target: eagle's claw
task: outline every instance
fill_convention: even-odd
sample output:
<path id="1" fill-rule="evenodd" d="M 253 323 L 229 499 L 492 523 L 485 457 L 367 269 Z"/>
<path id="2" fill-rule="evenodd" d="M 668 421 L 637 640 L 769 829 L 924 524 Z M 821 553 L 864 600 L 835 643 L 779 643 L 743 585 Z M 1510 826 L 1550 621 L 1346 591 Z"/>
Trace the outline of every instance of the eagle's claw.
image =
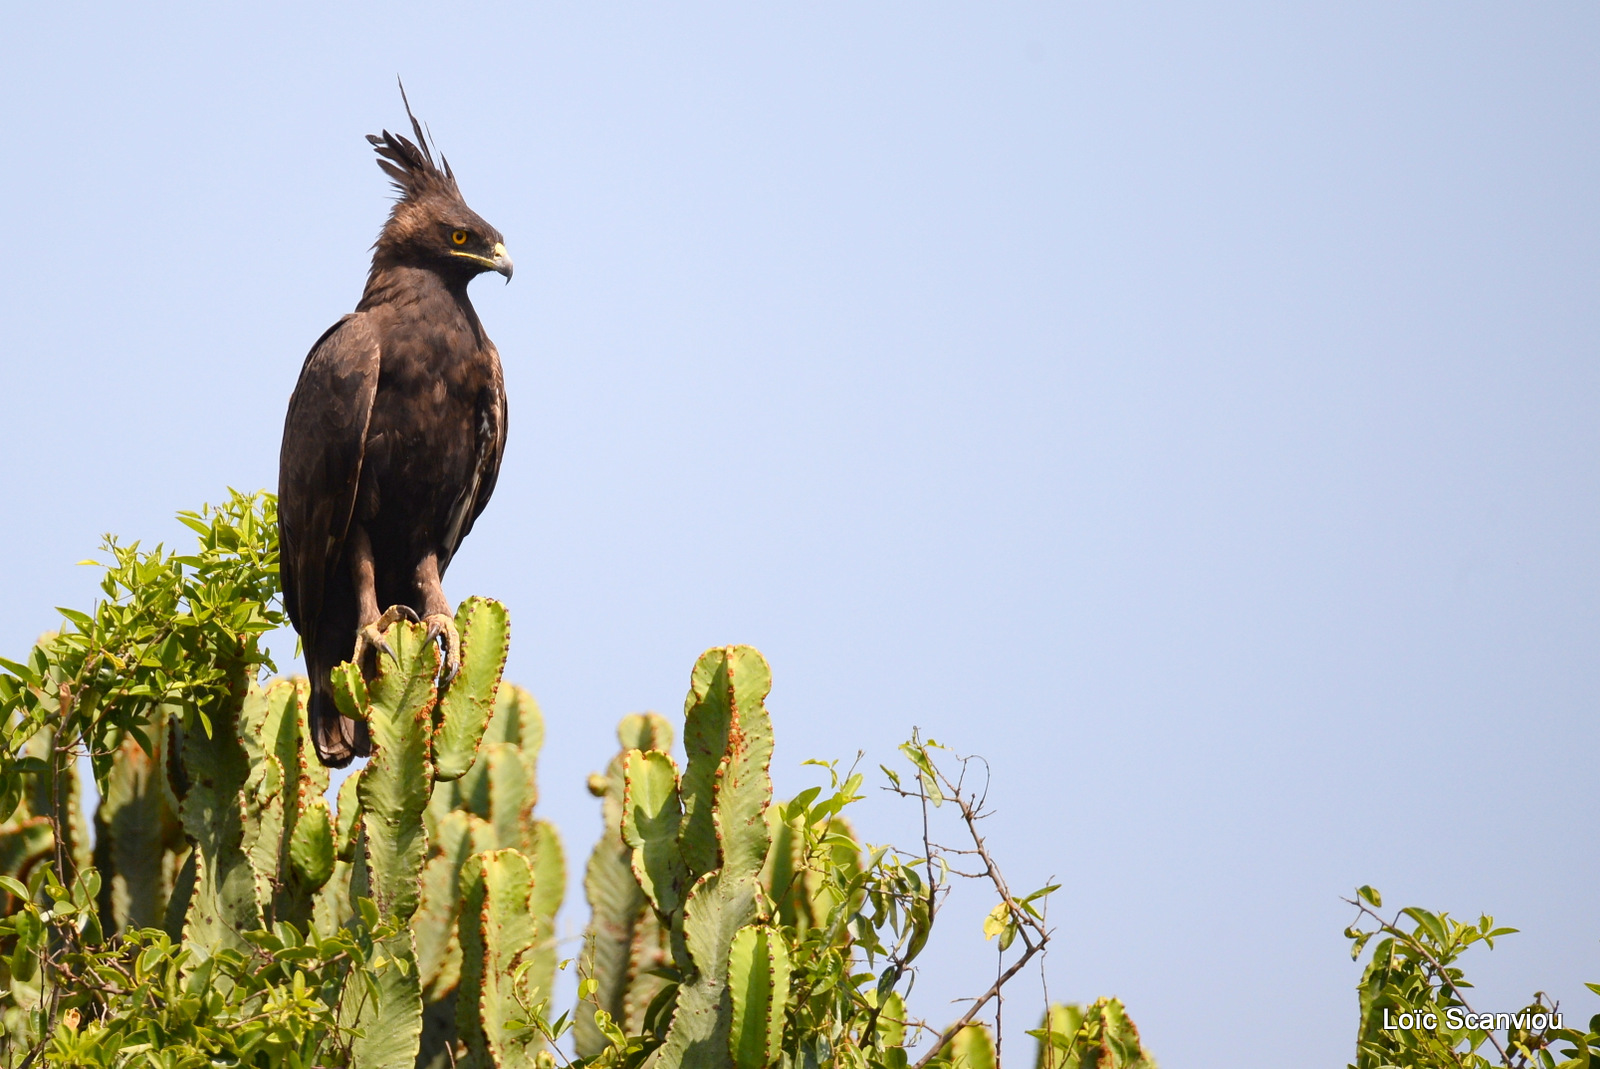
<path id="1" fill-rule="evenodd" d="M 430 640 L 442 639 L 444 658 L 442 682 L 449 683 L 458 673 L 461 665 L 460 648 L 460 638 L 452 617 L 444 612 L 425 616 L 424 621 L 427 625 L 427 635 Z"/>
<path id="2" fill-rule="evenodd" d="M 376 620 L 359 628 L 356 635 L 355 648 L 351 658 L 352 663 L 359 665 L 365 664 L 368 654 L 374 651 L 387 655 L 393 661 L 397 660 L 395 653 L 385 639 L 384 634 L 391 625 L 404 616 L 412 622 L 419 622 L 416 613 L 406 605 L 396 605 L 391 607 Z"/>

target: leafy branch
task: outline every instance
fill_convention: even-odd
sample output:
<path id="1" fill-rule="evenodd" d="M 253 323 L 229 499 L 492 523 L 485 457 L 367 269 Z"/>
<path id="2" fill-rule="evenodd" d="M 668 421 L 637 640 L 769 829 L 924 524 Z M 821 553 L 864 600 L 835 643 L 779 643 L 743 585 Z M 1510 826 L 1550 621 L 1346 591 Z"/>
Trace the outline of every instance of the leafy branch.
<path id="1" fill-rule="evenodd" d="M 1000 958 L 1020 936 L 1024 952 L 1009 966 L 1000 971 L 988 990 L 974 1000 L 963 1015 L 939 1033 L 933 1045 L 916 1064 L 916 1069 L 924 1069 L 944 1052 L 947 1044 L 993 1000 L 998 1023 L 1005 988 L 1035 957 L 1044 953 L 1052 935 L 1041 909 L 1048 896 L 1060 887 L 1053 883 L 1021 897 L 1015 897 L 990 851 L 978 824 L 992 814 L 986 808 L 990 777 L 987 763 L 980 758 L 955 756 L 959 769 L 953 779 L 936 762 L 933 751 L 946 749 L 934 740 L 923 741 L 917 733 L 900 748 L 916 772 L 914 786 L 909 786 L 890 768 L 882 767 L 891 782 L 887 789 L 901 797 L 916 799 L 922 807 L 924 832 L 923 868 L 929 875 L 927 906 L 930 927 L 940 905 L 941 873 L 989 881 L 1001 900 L 984 920 L 985 938 L 997 938 Z M 935 843 L 928 832 L 928 806 L 940 807 L 947 800 L 956 806 L 971 846 L 951 847 Z M 981 790 L 967 787 L 969 768 L 976 761 L 984 767 Z M 968 873 L 949 864 L 952 858 L 977 858 L 982 871 Z M 1000 1053 L 1000 1035 L 996 1031 L 996 1059 Z"/>

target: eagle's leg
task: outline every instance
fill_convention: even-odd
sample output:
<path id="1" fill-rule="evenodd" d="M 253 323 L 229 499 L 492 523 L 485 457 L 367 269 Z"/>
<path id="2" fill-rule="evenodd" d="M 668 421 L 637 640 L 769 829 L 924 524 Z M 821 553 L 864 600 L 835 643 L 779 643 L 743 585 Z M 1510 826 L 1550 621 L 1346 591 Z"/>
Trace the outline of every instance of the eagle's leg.
<path id="1" fill-rule="evenodd" d="M 380 614 L 377 605 L 374 562 L 369 536 L 359 524 L 353 524 L 348 538 L 353 583 L 356 589 L 359 622 L 351 661 L 365 670 L 370 655 L 375 670 L 377 653 L 387 654 L 392 661 L 396 656 L 384 637 L 387 628 L 403 616 L 417 623 L 417 615 L 408 606 L 397 605 Z"/>
<path id="2" fill-rule="evenodd" d="M 455 677 L 460 667 L 460 640 L 449 602 L 443 592 L 436 553 L 428 552 L 418 566 L 415 573 L 416 586 L 422 597 L 425 609 L 423 620 L 427 625 L 429 639 L 440 639 L 444 654 L 443 679 L 446 683 Z"/>

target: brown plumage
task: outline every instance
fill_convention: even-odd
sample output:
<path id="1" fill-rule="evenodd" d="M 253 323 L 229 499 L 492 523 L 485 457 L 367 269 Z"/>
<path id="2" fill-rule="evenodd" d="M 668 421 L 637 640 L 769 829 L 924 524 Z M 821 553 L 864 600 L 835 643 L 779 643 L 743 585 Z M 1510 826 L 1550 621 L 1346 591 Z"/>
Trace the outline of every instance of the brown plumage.
<path id="1" fill-rule="evenodd" d="M 499 358 L 466 294 L 468 281 L 485 270 L 513 274 L 501 234 L 465 205 L 448 162 L 435 163 L 426 135 L 406 104 L 416 142 L 388 132 L 368 137 L 400 195 L 376 243 L 364 293 L 355 311 L 331 327 L 310 350 L 289 404 L 280 456 L 279 511 L 282 583 L 287 611 L 300 636 L 311 681 L 310 724 L 321 762 L 338 768 L 371 751 L 366 724 L 340 716 L 332 700 L 330 669 L 354 659 L 374 673 L 385 630 L 400 614 L 419 616 L 445 645 L 446 678 L 459 666 L 459 642 L 440 582 L 452 558 L 494 489 L 505 443 L 506 401 Z"/>

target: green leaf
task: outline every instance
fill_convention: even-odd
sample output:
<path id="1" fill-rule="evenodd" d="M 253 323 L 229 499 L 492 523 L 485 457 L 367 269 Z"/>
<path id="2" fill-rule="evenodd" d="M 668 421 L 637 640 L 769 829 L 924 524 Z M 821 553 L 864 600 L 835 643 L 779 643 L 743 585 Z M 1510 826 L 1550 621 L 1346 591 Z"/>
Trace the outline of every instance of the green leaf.
<path id="1" fill-rule="evenodd" d="M 1438 945 L 1443 946 L 1448 942 L 1448 936 L 1444 924 L 1438 916 L 1427 910 L 1416 907 L 1406 907 L 1402 911 L 1405 915 L 1409 916 L 1419 924 Z"/>
<path id="2" fill-rule="evenodd" d="M 68 620 L 78 626 L 83 633 L 90 633 L 94 628 L 94 619 L 86 614 L 78 611 L 58 606 L 55 610 Z"/>

